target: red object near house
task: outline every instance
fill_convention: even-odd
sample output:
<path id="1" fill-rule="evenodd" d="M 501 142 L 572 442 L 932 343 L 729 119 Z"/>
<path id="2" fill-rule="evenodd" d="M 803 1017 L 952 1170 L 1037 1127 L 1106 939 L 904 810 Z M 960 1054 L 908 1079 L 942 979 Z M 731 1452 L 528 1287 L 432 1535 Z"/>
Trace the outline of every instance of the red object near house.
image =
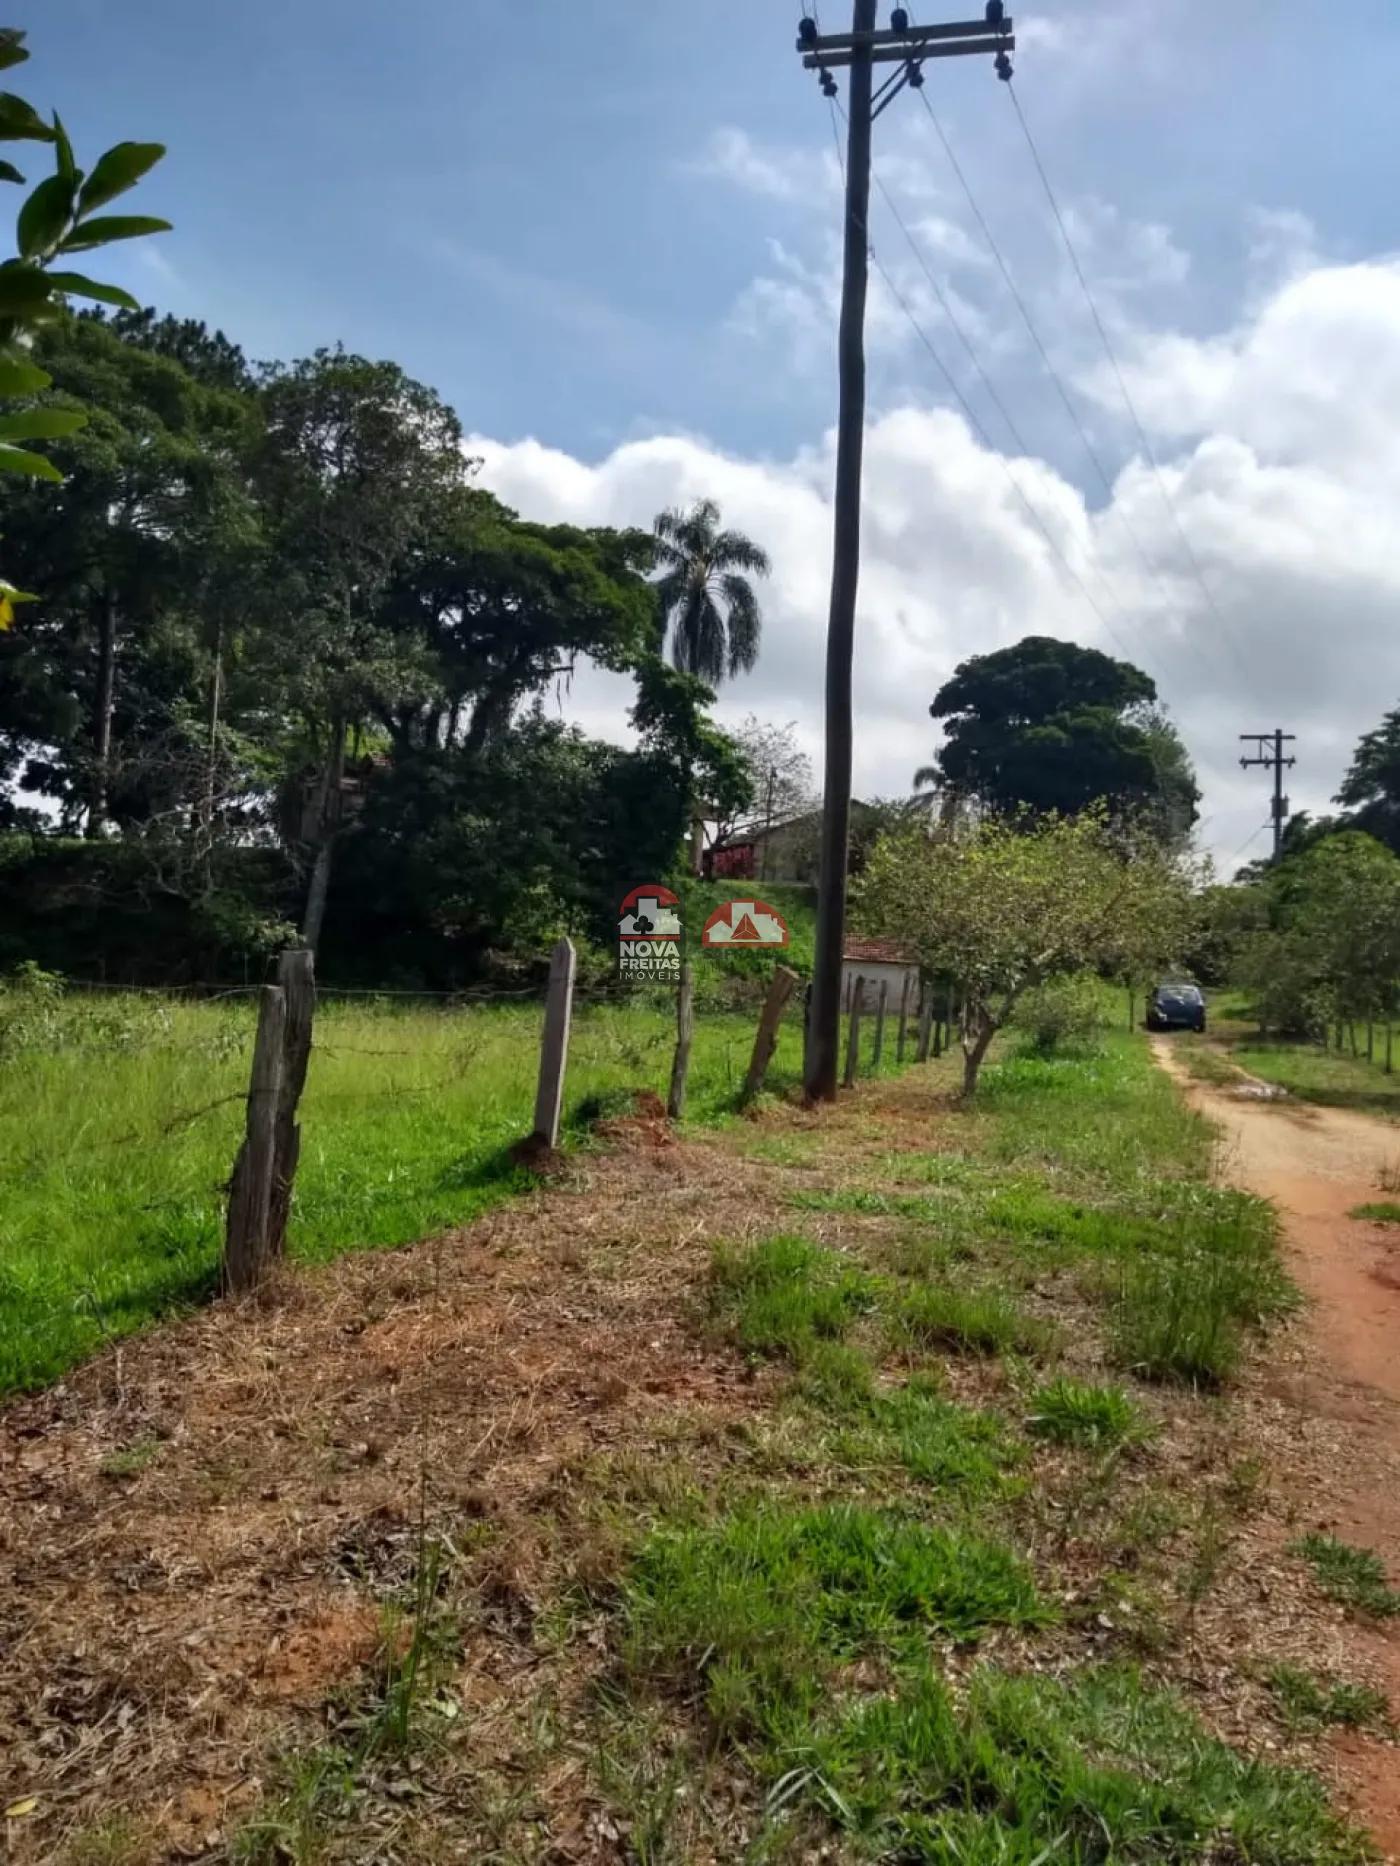
<path id="1" fill-rule="evenodd" d="M 755 848 L 753 843 L 738 843 L 727 845 L 707 852 L 708 872 L 712 878 L 745 879 L 755 879 Z"/>

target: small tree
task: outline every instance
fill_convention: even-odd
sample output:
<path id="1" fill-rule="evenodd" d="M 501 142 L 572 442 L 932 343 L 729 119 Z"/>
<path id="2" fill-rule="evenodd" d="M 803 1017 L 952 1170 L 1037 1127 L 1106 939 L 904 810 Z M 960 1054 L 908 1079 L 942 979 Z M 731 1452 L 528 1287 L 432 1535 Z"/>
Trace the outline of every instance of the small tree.
<path id="1" fill-rule="evenodd" d="M 1112 970 L 1127 951 L 1144 951 L 1153 919 L 1169 911 L 1174 923 L 1184 925 L 1189 914 L 1190 878 L 1159 852 L 1126 850 L 1099 814 L 1090 812 L 1072 819 L 1051 816 L 1020 826 L 993 819 L 962 839 L 930 839 L 917 832 L 887 836 L 875 847 L 856 892 L 857 913 L 870 930 L 898 940 L 916 953 L 926 973 L 952 974 L 962 987 L 963 1095 L 974 1096 L 986 1052 L 1024 993 L 1056 974 Z"/>

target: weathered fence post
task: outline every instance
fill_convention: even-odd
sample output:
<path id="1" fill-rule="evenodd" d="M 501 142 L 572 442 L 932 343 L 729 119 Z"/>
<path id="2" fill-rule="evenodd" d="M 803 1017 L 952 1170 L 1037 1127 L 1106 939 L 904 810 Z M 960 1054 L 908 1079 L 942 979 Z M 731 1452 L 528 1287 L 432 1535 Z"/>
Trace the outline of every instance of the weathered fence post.
<path id="1" fill-rule="evenodd" d="M 1369 1064 L 1374 1061 L 1374 1020 L 1368 1017 L 1366 1031 L 1366 1058 Z"/>
<path id="2" fill-rule="evenodd" d="M 851 990 L 847 1046 L 843 1079 L 843 1085 L 848 1088 L 853 1085 L 859 1065 L 860 1027 L 865 981 L 864 976 L 857 976 L 853 981 Z"/>
<path id="3" fill-rule="evenodd" d="M 245 1136 L 234 1165 L 229 1192 L 222 1273 L 223 1286 L 228 1293 L 238 1295 L 252 1291 L 263 1278 L 269 1262 L 269 1225 L 275 1167 L 277 1124 L 283 1076 L 287 997 L 279 986 L 265 986 L 260 995 L 259 1014 L 246 1111 Z"/>
<path id="4" fill-rule="evenodd" d="M 919 1036 L 917 1056 L 920 1063 L 926 1063 L 929 1059 L 931 1041 L 935 1040 L 937 1027 L 934 989 L 930 986 L 925 989 L 921 1005 Z"/>
<path id="5" fill-rule="evenodd" d="M 285 1257 L 290 1203 L 299 1158 L 300 1132 L 296 1117 L 308 1070 L 315 1006 L 314 955 L 310 950 L 293 950 L 280 955 L 276 980 L 285 997 L 286 1010 L 283 1043 L 283 1067 L 279 1094 L 274 1151 L 274 1165 L 268 1221 L 268 1255 L 273 1258 Z"/>
<path id="6" fill-rule="evenodd" d="M 912 979 L 912 974 L 906 970 L 904 974 L 901 996 L 898 1025 L 896 1055 L 898 1064 L 903 1065 L 906 1040 L 906 1031 Z"/>
<path id="7" fill-rule="evenodd" d="M 569 938 L 560 938 L 553 951 L 550 964 L 541 1059 L 532 1138 L 553 1149 L 557 1146 L 561 1119 L 576 964 L 575 948 Z"/>
<path id="8" fill-rule="evenodd" d="M 877 1002 L 876 1028 L 872 1062 L 872 1073 L 878 1073 L 882 1057 L 884 1028 L 888 995 L 888 980 L 881 980 Z"/>
<path id="9" fill-rule="evenodd" d="M 778 1029 L 784 1007 L 797 981 L 797 973 L 787 967 L 777 966 L 761 1014 L 748 1071 L 741 1095 L 741 1103 L 748 1103 L 760 1091 L 778 1040 Z"/>
<path id="10" fill-rule="evenodd" d="M 683 1117 L 693 1032 L 693 978 L 689 962 L 682 964 L 677 991 L 677 1040 L 673 1060 L 667 1107 L 668 1119 L 679 1122 Z"/>

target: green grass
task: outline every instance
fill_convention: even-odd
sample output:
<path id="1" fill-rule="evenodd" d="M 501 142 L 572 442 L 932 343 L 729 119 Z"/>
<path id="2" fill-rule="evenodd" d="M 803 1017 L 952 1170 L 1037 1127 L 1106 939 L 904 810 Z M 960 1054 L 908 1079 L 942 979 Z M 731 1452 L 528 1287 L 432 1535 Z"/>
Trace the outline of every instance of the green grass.
<path id="1" fill-rule="evenodd" d="M 1005 1292 L 993 1284 L 971 1289 L 943 1283 L 917 1285 L 904 1291 L 893 1309 L 892 1328 L 898 1341 L 920 1349 L 945 1349 L 975 1355 L 1039 1354 L 1048 1351 L 1051 1331 L 1036 1318 L 1028 1317 Z"/>
<path id="2" fill-rule="evenodd" d="M 1233 1044 L 1230 1055 L 1246 1072 L 1283 1087 L 1299 1099 L 1319 1105 L 1351 1109 L 1400 1121 L 1400 1073 L 1385 1076 L 1379 1062 L 1368 1063 L 1363 1056 L 1357 1057 L 1312 1043 L 1271 1041 L 1250 1037 Z"/>
<path id="3" fill-rule="evenodd" d="M 1351 1209 L 1348 1216 L 1355 1220 L 1390 1225 L 1400 1225 L 1400 1203 L 1393 1201 L 1365 1203 Z"/>
<path id="4" fill-rule="evenodd" d="M 1390 1723 L 1389 1706 L 1384 1694 L 1365 1686 L 1345 1681 L 1325 1683 L 1301 1668 L 1281 1662 L 1270 1669 L 1268 1681 L 1287 1725 L 1298 1731 L 1334 1726 L 1387 1729 Z"/>
<path id="5" fill-rule="evenodd" d="M 43 1385 L 92 1352 L 177 1309 L 207 1299 L 214 1289 L 223 1223 L 223 1188 L 240 1138 L 254 1023 L 252 999 L 187 1003 L 137 996 L 71 997 L 22 1045 L 16 995 L 0 992 L 0 1027 L 11 1036 L 0 1078 L 0 1393 Z M 294 1259 L 322 1261 L 349 1249 L 400 1245 L 466 1220 L 525 1185 L 504 1154 L 532 1125 L 541 1014 L 538 1005 L 397 1009 L 392 1001 L 346 1002 L 330 997 L 320 1006 L 302 1115 L 302 1151 L 288 1241 Z M 665 1008 L 610 1004 L 578 1007 L 571 1041 L 566 1118 L 591 1099 L 640 1087 L 665 1092 L 674 1040 L 673 1019 Z M 751 1014 L 697 1017 L 687 1113 L 699 1122 L 724 1115 L 742 1083 L 754 1033 Z M 785 1025 L 770 1080 L 778 1087 L 794 1079 L 801 1049 L 796 1025 Z"/>
<path id="6" fill-rule="evenodd" d="M 872 1277 L 848 1260 L 799 1236 L 779 1235 L 740 1250 L 720 1244 L 714 1253 L 711 1297 L 735 1344 L 752 1354 L 785 1357 L 799 1364 L 808 1358 L 818 1342 L 840 1340 L 858 1316 L 873 1306 L 877 1290 Z"/>
<path id="7" fill-rule="evenodd" d="M 1289 1545 L 1289 1553 L 1300 1556 L 1310 1563 L 1319 1586 L 1328 1597 L 1348 1608 L 1373 1618 L 1383 1619 L 1400 1616 L 1400 1592 L 1390 1586 L 1384 1564 L 1373 1551 L 1355 1546 L 1329 1535 L 1310 1534 Z"/>
<path id="8" fill-rule="evenodd" d="M 966 1640 L 992 1625 L 1031 1626 L 1051 1618 L 1024 1563 L 1002 1545 L 925 1524 L 900 1512 L 848 1504 L 793 1509 L 764 1499 L 708 1525 L 655 1534 L 642 1549 L 627 1583 L 625 1653 L 629 1674 L 657 1688 L 690 1694 L 698 1684 L 715 1731 L 729 1735 L 760 1733 L 779 1738 L 794 1716 L 812 1715 L 839 1668 L 864 1654 L 913 1652 L 932 1629 Z"/>
<path id="9" fill-rule="evenodd" d="M 1294 1305 L 1297 1296 L 1282 1269 L 1278 1252 L 1276 1215 L 1267 1204 L 1248 1195 L 1203 1187 L 1179 1201 L 1173 1220 L 1160 1226 L 1156 1245 L 1121 1266 L 1112 1332 L 1119 1362 L 1144 1379 L 1180 1381 L 1203 1387 L 1219 1386 L 1235 1372 L 1243 1356 L 1247 1335 Z"/>
<path id="10" fill-rule="evenodd" d="M 1122 1389 L 1090 1385 L 1063 1377 L 1039 1388 L 1033 1396 L 1033 1412 L 1027 1424 L 1033 1434 L 1058 1443 L 1081 1444 L 1098 1448 L 1126 1444 L 1142 1437 L 1145 1429 L 1140 1409 Z"/>

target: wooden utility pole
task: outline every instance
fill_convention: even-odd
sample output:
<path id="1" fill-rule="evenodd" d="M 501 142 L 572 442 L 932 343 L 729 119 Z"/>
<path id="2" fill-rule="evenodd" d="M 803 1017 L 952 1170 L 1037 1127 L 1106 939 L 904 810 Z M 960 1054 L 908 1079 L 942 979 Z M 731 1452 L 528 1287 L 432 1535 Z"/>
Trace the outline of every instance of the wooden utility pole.
<path id="1" fill-rule="evenodd" d="M 1273 861 L 1277 862 L 1281 853 L 1283 833 L 1288 813 L 1288 799 L 1283 792 L 1283 770 L 1296 764 L 1296 757 L 1284 754 L 1284 743 L 1294 742 L 1296 737 L 1277 728 L 1273 734 L 1240 734 L 1241 741 L 1256 744 L 1259 749 L 1257 755 L 1240 757 L 1241 768 L 1262 767 L 1273 771 L 1274 783 L 1271 813 L 1273 840 Z"/>
<path id="2" fill-rule="evenodd" d="M 812 1011 L 804 1069 L 808 1099 L 834 1101 L 837 1091 L 853 751 L 852 697 L 856 599 L 858 587 L 865 386 L 864 326 L 869 264 L 868 218 L 873 120 L 905 86 L 921 87 L 923 59 L 993 52 L 999 77 L 1010 78 L 1011 19 L 993 17 L 977 21 L 915 27 L 902 6 L 893 9 L 889 31 L 876 32 L 877 0 L 854 0 L 852 33 L 822 37 L 813 19 L 803 18 L 797 44 L 806 68 L 820 72 L 824 94 L 837 95 L 832 69 L 849 68 L 843 281 L 838 347 L 839 397 L 834 509 L 833 559 L 826 660 L 824 778 Z M 899 67 L 873 95 L 873 65 L 892 62 Z"/>

